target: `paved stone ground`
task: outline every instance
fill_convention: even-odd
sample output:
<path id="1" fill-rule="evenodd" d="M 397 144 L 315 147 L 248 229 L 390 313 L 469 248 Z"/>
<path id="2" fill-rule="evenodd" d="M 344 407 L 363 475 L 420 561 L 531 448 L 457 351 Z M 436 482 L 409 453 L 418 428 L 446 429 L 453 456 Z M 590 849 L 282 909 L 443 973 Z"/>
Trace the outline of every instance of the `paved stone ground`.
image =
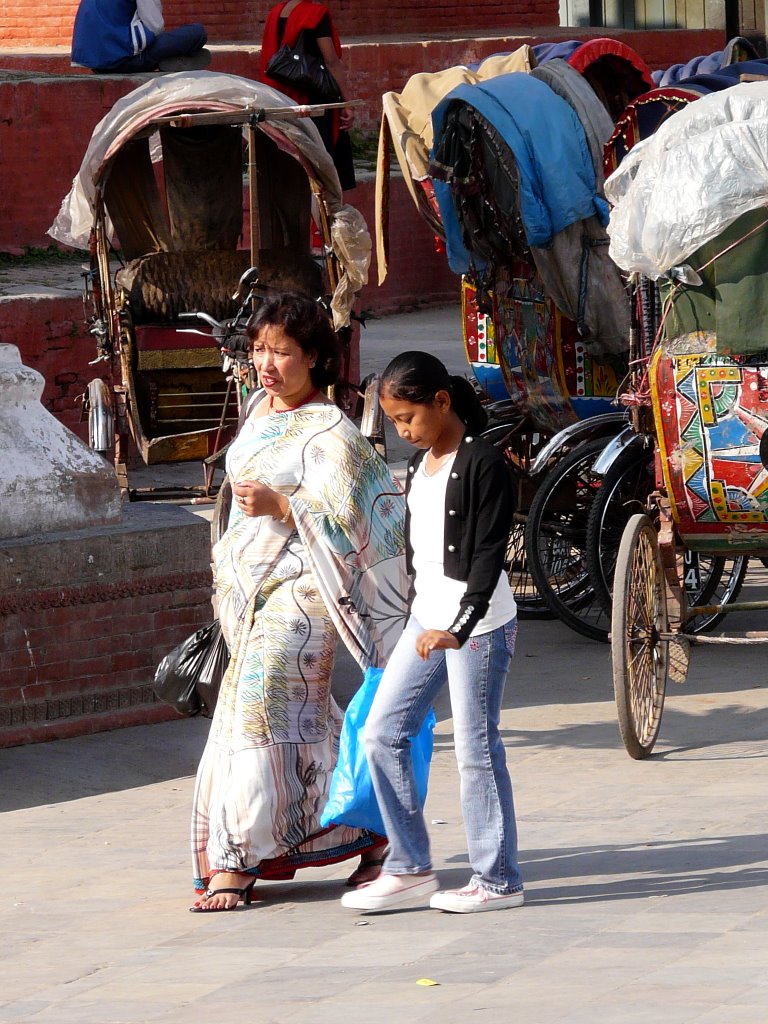
<path id="1" fill-rule="evenodd" d="M 768 675 L 764 658 L 738 647 L 696 650 L 687 685 L 670 689 L 656 753 L 648 762 L 630 761 L 620 744 L 612 695 L 609 649 L 577 636 L 555 621 L 522 622 L 502 724 L 515 787 L 527 906 L 518 910 L 464 917 L 417 910 L 361 918 L 339 906 L 346 865 L 301 873 L 295 882 L 262 884 L 256 906 L 230 914 L 190 915 L 190 870 L 186 848 L 192 777 L 205 738 L 206 722 L 188 720 L 0 752 L 0 798 L 4 883 L 0 903 L 0 933 L 4 937 L 0 984 L 0 1021 L 30 1021 L 36 1024 L 210 1024 L 335 1024 L 348 1018 L 372 1024 L 497 1024 L 647 1024 L 760 1024 L 768 1018 L 768 857 L 765 808 Z M 427 809 L 435 864 L 445 885 L 462 885 L 469 873 L 460 815 L 449 709 L 441 703 Z M 360 676 L 347 658 L 339 657 L 335 684 L 343 703 Z M 745 595 L 763 591 L 768 574 L 751 571 Z M 395 350 L 420 344 L 399 328 L 390 338 Z M 450 334 L 454 320 L 417 316 Z M 759 628 L 758 616 L 744 617 L 743 628 Z M 392 318 L 389 329 L 415 320 Z"/>
<path id="2" fill-rule="evenodd" d="M 764 660 L 727 649 L 696 651 L 688 685 L 670 690 L 656 756 L 646 762 L 630 761 L 618 739 L 607 648 L 580 638 L 556 622 L 523 622 L 502 721 L 516 793 L 527 905 L 519 910 L 465 917 L 418 910 L 361 918 L 339 906 L 347 866 L 303 872 L 295 882 L 263 884 L 255 907 L 224 915 L 190 915 L 191 884 L 186 842 L 193 773 L 204 741 L 206 722 L 189 720 L 0 752 L 4 881 L 0 917 L 4 944 L 0 1020 L 63 1024 L 255 1022 L 333 1024 L 348 1017 L 378 1024 L 406 1021 L 446 1024 L 515 1020 L 521 1024 L 656 1021 L 707 1024 L 755 1024 L 768 1018 L 768 849 L 765 831 L 766 742 L 768 713 Z M 468 876 L 447 707 L 441 706 L 427 812 L 436 867 L 446 885 L 462 885 Z M 348 695 L 358 677 L 348 665 L 340 682 Z"/>
<path id="3" fill-rule="evenodd" d="M 27 262 L 23 264 L 12 262 L 0 264 L 0 296 L 11 297 L 32 295 L 47 296 L 80 295 L 83 290 L 83 271 L 87 268 L 81 259 L 61 260 L 55 259 L 36 262 Z"/>

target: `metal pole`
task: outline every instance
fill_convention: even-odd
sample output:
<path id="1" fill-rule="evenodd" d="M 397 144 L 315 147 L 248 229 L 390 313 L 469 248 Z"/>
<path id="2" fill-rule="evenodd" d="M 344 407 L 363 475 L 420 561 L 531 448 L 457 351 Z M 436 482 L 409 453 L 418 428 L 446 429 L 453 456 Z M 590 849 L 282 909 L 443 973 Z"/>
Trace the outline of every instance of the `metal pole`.
<path id="1" fill-rule="evenodd" d="M 250 235 L 250 267 L 258 266 L 258 254 L 261 247 L 260 230 L 258 211 L 258 197 L 257 170 L 255 150 L 256 146 L 256 126 L 251 122 L 248 133 L 248 165 L 249 187 L 249 213 Z"/>
<path id="2" fill-rule="evenodd" d="M 726 42 L 741 34 L 740 27 L 740 21 L 739 0 L 725 0 L 725 36 Z"/>

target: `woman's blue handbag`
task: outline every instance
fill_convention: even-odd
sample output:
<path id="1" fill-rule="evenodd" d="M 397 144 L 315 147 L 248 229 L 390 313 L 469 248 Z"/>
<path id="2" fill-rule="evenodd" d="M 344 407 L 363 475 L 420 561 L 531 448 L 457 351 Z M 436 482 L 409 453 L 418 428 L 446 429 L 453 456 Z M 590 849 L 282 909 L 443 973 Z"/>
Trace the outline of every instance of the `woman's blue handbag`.
<path id="1" fill-rule="evenodd" d="M 365 753 L 363 734 L 365 725 L 383 670 L 370 667 L 366 672 L 361 686 L 352 699 L 346 711 L 340 738 L 338 761 L 331 780 L 329 798 L 320 820 L 323 828 L 335 823 L 365 829 L 380 835 L 385 835 L 385 829 L 374 791 Z M 436 722 L 435 712 L 431 708 L 417 736 L 411 738 L 412 757 L 419 800 L 423 808 L 426 797 L 433 743 L 433 732 Z"/>

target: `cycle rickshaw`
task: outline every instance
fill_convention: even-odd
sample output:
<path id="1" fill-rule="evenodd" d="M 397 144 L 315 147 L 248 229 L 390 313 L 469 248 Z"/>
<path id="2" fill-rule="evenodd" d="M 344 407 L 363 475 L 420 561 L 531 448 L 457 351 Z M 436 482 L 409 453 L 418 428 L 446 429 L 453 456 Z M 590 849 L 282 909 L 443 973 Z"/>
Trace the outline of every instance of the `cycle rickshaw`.
<path id="1" fill-rule="evenodd" d="M 593 194 L 602 191 L 602 146 L 612 132 L 615 113 L 651 84 L 650 73 L 635 54 L 621 43 L 604 39 L 559 47 L 521 48 L 513 54 L 497 55 L 473 67 L 414 76 L 400 94 L 385 94 L 380 147 L 377 224 L 380 275 L 387 273 L 386 197 L 390 141 L 418 209 L 447 252 L 452 268 L 461 274 L 465 350 L 476 381 L 492 402 L 490 439 L 504 449 L 518 481 L 518 511 L 511 533 L 509 570 L 521 615 L 554 612 L 590 636 L 595 627 L 588 621 L 594 607 L 579 541 L 595 482 L 585 479 L 579 460 L 566 477 L 568 510 L 562 518 L 563 488 L 545 485 L 551 468 L 583 444 L 590 446 L 592 460 L 598 447 L 622 428 L 625 417 L 612 406 L 628 343 L 628 310 L 620 274 L 607 258 L 607 235 L 591 207 L 555 234 L 555 245 L 530 245 L 521 216 L 517 161 L 522 156 L 505 125 L 494 125 L 476 105 L 489 90 L 510 117 L 534 104 L 542 141 L 555 134 L 580 161 Z M 445 190 L 428 157 L 434 145 L 452 183 Z M 531 509 L 538 510 L 545 529 L 525 530 Z M 543 172 L 557 160 L 540 147 L 536 155 Z M 469 187 L 453 187 L 466 170 Z M 441 140 L 450 131 L 449 156 Z M 586 134 L 589 155 L 580 152 Z M 437 113 L 448 104 L 449 117 Z"/>
<path id="2" fill-rule="evenodd" d="M 622 398 L 631 411 L 632 428 L 653 452 L 654 486 L 625 527 L 616 558 L 611 630 L 614 684 L 621 735 L 631 757 L 648 757 L 658 737 L 668 677 L 681 683 L 686 678 L 691 645 L 709 643 L 765 644 L 768 633 L 734 637 L 688 635 L 685 630 L 696 616 L 722 613 L 727 606 L 705 588 L 692 608 L 685 597 L 686 552 L 710 558 L 768 556 L 768 290 L 764 273 L 768 260 L 768 80 L 707 95 L 669 117 L 643 149 L 631 152 L 605 186 L 613 203 L 611 252 L 618 263 L 636 277 L 659 281 L 662 305 L 658 331 L 650 340 L 639 330 L 633 336 L 632 371 Z M 729 602 L 727 611 L 767 608 L 766 602 Z"/>
<path id="3" fill-rule="evenodd" d="M 295 290 L 325 302 L 348 358 L 343 372 L 348 381 L 357 375 L 351 323 L 354 297 L 367 279 L 371 245 L 363 216 L 344 203 L 334 165 L 308 115 L 316 108 L 299 107 L 276 90 L 241 77 L 206 72 L 161 75 L 120 99 L 94 130 L 78 174 L 49 233 L 60 242 L 91 251 L 91 264 L 85 276 L 86 318 L 97 345 L 95 364 L 109 367 L 87 390 L 92 445 L 105 452 L 114 448 L 115 465 L 122 488 L 133 497 L 142 496 L 128 488 L 127 469 L 129 438 L 145 465 L 206 460 L 202 496 L 212 497 L 213 462 L 236 431 L 245 360 L 244 325 L 258 298 L 275 291 Z M 351 388 L 335 396 L 346 412 L 356 397 Z"/>

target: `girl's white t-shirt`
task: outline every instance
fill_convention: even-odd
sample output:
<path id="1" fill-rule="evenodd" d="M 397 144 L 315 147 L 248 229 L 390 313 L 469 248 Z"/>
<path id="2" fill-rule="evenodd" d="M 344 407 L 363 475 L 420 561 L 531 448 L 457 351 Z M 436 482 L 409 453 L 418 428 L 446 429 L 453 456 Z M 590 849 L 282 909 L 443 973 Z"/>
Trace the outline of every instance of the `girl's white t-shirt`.
<path id="1" fill-rule="evenodd" d="M 415 576 L 414 586 L 415 594 L 411 612 L 424 629 L 448 630 L 458 615 L 461 600 L 466 590 L 466 583 L 447 577 L 444 572 L 444 532 L 446 508 L 446 488 L 454 458 L 450 459 L 431 475 L 426 474 L 426 456 L 412 477 L 408 498 L 410 518 L 410 536 Z M 480 635 L 496 629 L 517 616 L 517 607 L 506 575 L 502 570 L 485 615 L 475 626 L 471 635 Z"/>

